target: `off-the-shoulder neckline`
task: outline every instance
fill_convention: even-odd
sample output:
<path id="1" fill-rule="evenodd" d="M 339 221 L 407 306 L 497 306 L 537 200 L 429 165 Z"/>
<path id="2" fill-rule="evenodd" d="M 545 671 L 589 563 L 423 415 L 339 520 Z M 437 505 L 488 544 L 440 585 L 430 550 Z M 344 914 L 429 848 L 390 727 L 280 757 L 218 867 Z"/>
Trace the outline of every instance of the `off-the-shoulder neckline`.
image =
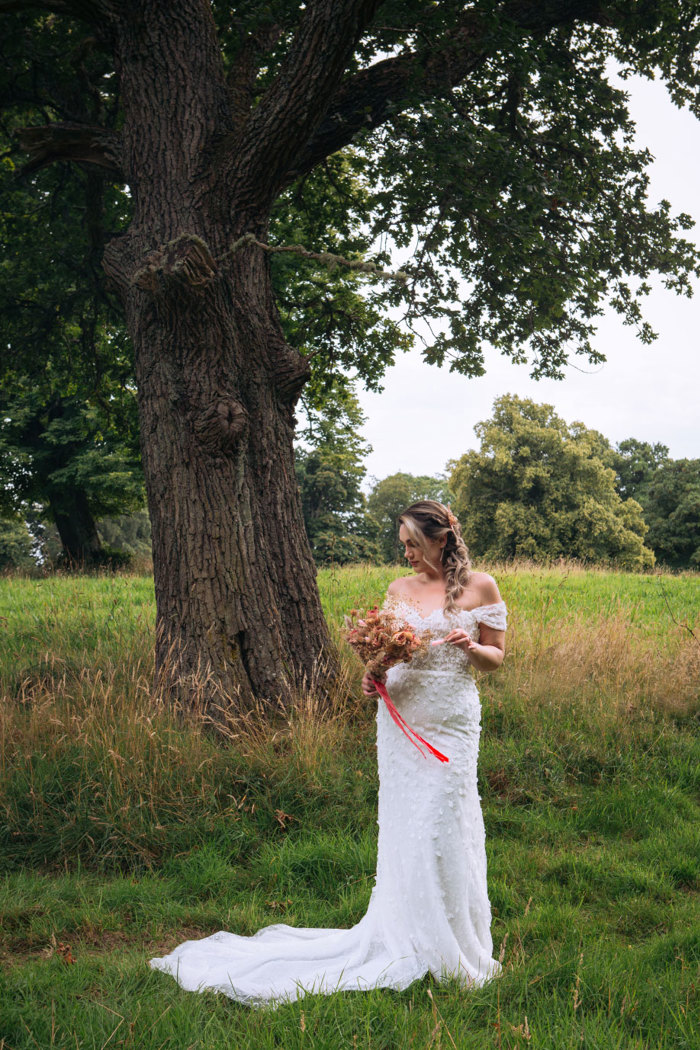
<path id="1" fill-rule="evenodd" d="M 422 613 L 418 602 L 410 600 L 402 596 L 395 594 L 387 596 L 392 600 L 405 605 L 409 608 L 413 609 L 422 620 L 427 620 L 438 611 L 444 611 L 443 606 L 437 606 L 426 614 Z M 505 601 L 501 600 L 498 602 L 488 603 L 469 609 L 458 607 L 456 613 L 474 613 L 484 609 L 494 609 L 505 605 Z"/>

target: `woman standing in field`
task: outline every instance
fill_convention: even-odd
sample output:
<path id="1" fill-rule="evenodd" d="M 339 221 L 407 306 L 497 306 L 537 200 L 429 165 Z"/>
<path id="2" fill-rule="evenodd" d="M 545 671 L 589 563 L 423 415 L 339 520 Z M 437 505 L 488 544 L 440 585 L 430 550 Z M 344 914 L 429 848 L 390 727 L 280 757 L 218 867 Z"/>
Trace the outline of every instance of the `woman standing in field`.
<path id="1" fill-rule="evenodd" d="M 389 668 L 385 684 L 400 717 L 450 759 L 444 763 L 414 747 L 383 702 L 376 713 L 379 778 L 377 874 L 366 914 L 352 929 L 293 928 L 283 923 L 267 927 L 249 938 L 222 931 L 202 940 L 185 942 L 163 959 L 151 959 L 151 966 L 172 974 L 188 990 L 216 989 L 239 1001 L 260 1005 L 303 995 L 379 987 L 404 988 L 429 971 L 439 978 L 456 977 L 468 986 L 482 984 L 501 969 L 493 954 L 486 876 L 485 834 L 477 786 L 477 764 L 480 729 L 480 701 L 470 669 L 493 670 L 502 664 L 507 611 L 492 576 L 472 570 L 459 525 L 450 509 L 431 499 L 413 504 L 400 517 L 399 536 L 414 575 L 397 579 L 389 586 L 384 611 L 430 642 L 412 661 Z M 376 683 L 367 672 L 362 680 L 365 696 L 375 695 Z"/>

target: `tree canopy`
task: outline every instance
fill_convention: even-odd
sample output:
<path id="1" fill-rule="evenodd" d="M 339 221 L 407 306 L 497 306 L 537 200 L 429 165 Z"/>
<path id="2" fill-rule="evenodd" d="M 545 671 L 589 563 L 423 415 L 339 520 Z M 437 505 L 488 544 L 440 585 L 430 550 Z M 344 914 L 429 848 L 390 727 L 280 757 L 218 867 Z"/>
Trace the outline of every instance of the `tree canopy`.
<path id="1" fill-rule="evenodd" d="M 679 0 L 637 5 L 556 0 L 525 2 L 364 3 L 341 0 L 250 2 L 243 5 L 211 4 L 219 47 L 233 107 L 251 114 L 248 139 L 268 114 L 284 110 L 288 74 L 314 29 L 350 18 L 354 37 L 311 56 L 311 69 L 333 81 L 333 109 L 326 102 L 308 139 L 293 142 L 292 126 L 261 152 L 255 164 L 273 163 L 276 174 L 270 233 L 271 245 L 296 244 L 388 265 L 391 244 L 402 256 L 406 280 L 384 287 L 349 271 L 288 255 L 274 257 L 280 313 L 291 341 L 313 355 L 316 381 L 348 368 L 375 385 L 396 351 L 413 339 L 386 314 L 386 306 L 399 306 L 409 324 L 420 316 L 439 323 L 436 338 L 424 348 L 426 358 L 467 374 L 482 374 L 485 342 L 532 365 L 533 375 L 559 375 L 570 352 L 601 360 L 592 338 L 603 304 L 610 303 L 646 342 L 654 336 L 639 309 L 653 272 L 682 294 L 690 294 L 690 277 L 700 272 L 697 249 L 682 235 L 693 220 L 648 200 L 649 150 L 636 148 L 624 88 L 615 86 L 611 71 L 663 78 L 675 102 L 700 111 L 697 54 L 700 20 L 696 5 Z M 90 174 L 118 185 L 124 180 L 122 85 L 114 74 L 110 49 L 119 9 L 108 0 L 57 0 L 21 5 L 5 0 L 0 89 L 5 129 L 18 134 L 31 176 L 55 160 L 76 161 Z M 101 227 L 92 214 L 95 256 L 116 226 Z"/>
<path id="2" fill-rule="evenodd" d="M 617 445 L 615 464 L 618 476 L 618 489 L 624 498 L 632 498 L 641 504 L 649 531 L 645 541 L 654 551 L 658 561 L 672 568 L 697 568 L 700 564 L 700 459 L 671 459 L 667 446 L 628 439 Z"/>
<path id="3" fill-rule="evenodd" d="M 661 443 L 650 443 L 631 438 L 624 440 L 617 445 L 614 463 L 617 474 L 617 488 L 622 498 L 634 498 L 644 506 L 650 485 L 659 467 L 669 461 L 669 448 Z"/>
<path id="4" fill-rule="evenodd" d="M 668 447 L 660 443 L 651 443 L 629 438 L 617 444 L 614 463 L 617 474 L 617 488 L 624 499 L 631 498 L 641 504 L 649 531 L 645 541 L 654 551 L 659 562 L 673 568 L 697 568 L 700 564 L 700 459 L 671 459 Z"/>
<path id="5" fill-rule="evenodd" d="M 675 568 L 700 568 L 700 459 L 684 459 L 668 461 L 660 466 L 650 485 L 648 495 L 645 500 L 645 517 L 649 525 L 648 544 L 653 547 L 658 559 L 665 564 Z"/>
<path id="6" fill-rule="evenodd" d="M 461 522 L 466 542 L 473 554 L 492 560 L 524 557 L 542 561 L 571 556 L 588 562 L 611 561 L 631 570 L 652 567 L 655 555 L 643 542 L 647 530 L 641 506 L 633 499 L 622 500 L 616 489 L 613 449 L 599 432 L 587 429 L 581 422 L 567 424 L 550 406 L 506 394 L 495 401 L 493 416 L 475 427 L 480 443 L 479 451 L 469 451 L 452 464 L 449 484 L 455 493 L 455 509 Z"/>

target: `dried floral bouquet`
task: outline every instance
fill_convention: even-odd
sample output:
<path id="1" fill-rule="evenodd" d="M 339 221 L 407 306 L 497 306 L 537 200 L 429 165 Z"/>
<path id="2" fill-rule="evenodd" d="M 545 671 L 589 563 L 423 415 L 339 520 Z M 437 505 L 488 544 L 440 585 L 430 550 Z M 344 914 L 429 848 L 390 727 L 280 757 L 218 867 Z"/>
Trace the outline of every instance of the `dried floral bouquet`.
<path id="1" fill-rule="evenodd" d="M 398 624 L 393 615 L 374 606 L 364 614 L 353 608 L 344 619 L 346 628 L 345 639 L 365 664 L 365 668 L 394 721 L 423 755 L 421 743 L 443 763 L 450 760 L 431 745 L 408 725 L 394 705 L 383 682 L 389 668 L 401 662 L 409 663 L 418 652 L 428 651 L 429 631 L 419 637 L 407 623 Z"/>

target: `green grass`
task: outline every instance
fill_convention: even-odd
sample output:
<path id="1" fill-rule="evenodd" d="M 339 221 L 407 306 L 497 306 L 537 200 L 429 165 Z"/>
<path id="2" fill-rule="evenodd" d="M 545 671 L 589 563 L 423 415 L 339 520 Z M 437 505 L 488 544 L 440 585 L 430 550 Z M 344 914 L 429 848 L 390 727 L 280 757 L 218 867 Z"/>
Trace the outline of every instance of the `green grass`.
<path id="1" fill-rule="evenodd" d="M 349 695 L 339 696 L 337 709 L 323 716 L 306 696 L 274 730 L 252 717 L 226 748 L 218 745 L 195 723 L 180 725 L 148 699 L 153 617 L 152 580 L 133 576 L 1 580 L 0 839 L 0 1049 L 65 1048 L 404 1048 L 688 1048 L 700 1046 L 699 1000 L 700 770 L 698 671 L 699 578 L 505 566 L 493 569 L 510 610 L 509 654 L 499 674 L 481 677 L 483 728 L 479 775 L 486 830 L 494 941 L 506 964 L 502 978 L 471 993 L 426 979 L 405 990 L 312 997 L 274 1011 L 249 1009 L 217 995 L 183 993 L 171 978 L 148 969 L 147 960 L 185 939 L 224 929 L 250 934 L 268 922 L 347 927 L 363 916 L 371 889 L 376 855 L 376 779 L 372 706 L 357 694 L 358 665 L 348 660 Z M 328 620 L 337 625 L 344 610 L 376 601 L 396 570 L 358 567 L 319 574 Z"/>
<path id="2" fill-rule="evenodd" d="M 641 625 L 653 631 L 676 622 L 697 623 L 700 618 L 700 576 L 696 574 L 635 574 L 583 568 L 572 562 L 558 569 L 514 564 L 486 567 L 496 576 L 503 599 L 526 620 L 586 614 L 598 619 L 623 612 L 631 623 Z M 383 594 L 390 581 L 399 573 L 409 574 L 407 570 L 391 566 L 374 567 L 359 566 L 354 568 L 322 569 L 319 574 L 319 584 L 326 613 L 332 621 L 340 622 L 350 603 L 358 607 L 367 607 Z"/>

